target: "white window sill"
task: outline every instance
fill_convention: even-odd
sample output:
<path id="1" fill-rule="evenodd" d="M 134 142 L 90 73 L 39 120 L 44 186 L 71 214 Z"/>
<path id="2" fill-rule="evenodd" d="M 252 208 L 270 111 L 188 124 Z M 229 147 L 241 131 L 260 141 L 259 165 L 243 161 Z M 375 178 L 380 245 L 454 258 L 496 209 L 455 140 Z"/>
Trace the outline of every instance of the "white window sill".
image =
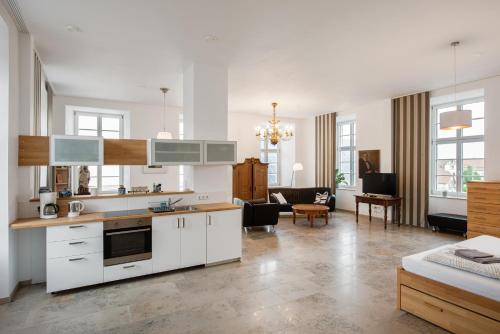
<path id="1" fill-rule="evenodd" d="M 445 196 L 447 197 L 437 194 L 432 194 L 428 196 L 434 198 L 446 199 L 457 200 L 467 200 L 467 197 L 465 196 L 461 196 L 451 195 Z"/>

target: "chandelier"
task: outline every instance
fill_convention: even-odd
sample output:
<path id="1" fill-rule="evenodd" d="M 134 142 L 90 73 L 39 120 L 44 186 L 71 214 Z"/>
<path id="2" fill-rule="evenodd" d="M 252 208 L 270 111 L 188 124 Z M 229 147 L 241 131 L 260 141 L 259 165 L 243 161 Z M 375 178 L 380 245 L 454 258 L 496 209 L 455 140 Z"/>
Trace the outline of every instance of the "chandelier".
<path id="1" fill-rule="evenodd" d="M 293 136 L 293 132 L 291 128 L 287 127 L 283 130 L 279 125 L 280 121 L 276 119 L 276 106 L 279 105 L 275 102 L 272 103 L 273 111 L 273 116 L 272 120 L 270 120 L 268 125 L 264 128 L 258 127 L 255 129 L 256 133 L 255 132 L 256 137 L 260 140 L 268 140 L 273 145 L 277 145 L 280 140 L 285 141 L 290 140 Z"/>

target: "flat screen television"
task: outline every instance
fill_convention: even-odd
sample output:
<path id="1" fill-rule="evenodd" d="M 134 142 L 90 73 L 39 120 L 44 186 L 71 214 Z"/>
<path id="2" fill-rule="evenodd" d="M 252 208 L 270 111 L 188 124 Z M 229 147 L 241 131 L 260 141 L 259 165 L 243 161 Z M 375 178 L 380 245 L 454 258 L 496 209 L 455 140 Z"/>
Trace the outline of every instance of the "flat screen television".
<path id="1" fill-rule="evenodd" d="M 362 192 L 366 194 L 374 194 L 395 196 L 397 190 L 396 186 L 397 181 L 395 173 L 372 173 L 370 174 L 364 174 L 363 181 Z"/>

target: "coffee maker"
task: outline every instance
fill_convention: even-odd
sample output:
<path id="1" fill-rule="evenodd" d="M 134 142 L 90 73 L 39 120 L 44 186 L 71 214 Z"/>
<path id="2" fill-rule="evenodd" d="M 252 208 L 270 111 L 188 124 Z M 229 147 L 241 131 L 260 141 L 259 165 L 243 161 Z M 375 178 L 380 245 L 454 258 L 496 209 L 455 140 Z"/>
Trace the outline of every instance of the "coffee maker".
<path id="1" fill-rule="evenodd" d="M 57 192 L 52 192 L 47 188 L 41 188 L 39 194 L 40 206 L 39 208 L 40 218 L 44 219 L 48 219 L 57 218 L 59 210 L 59 206 L 56 204 L 57 200 Z"/>

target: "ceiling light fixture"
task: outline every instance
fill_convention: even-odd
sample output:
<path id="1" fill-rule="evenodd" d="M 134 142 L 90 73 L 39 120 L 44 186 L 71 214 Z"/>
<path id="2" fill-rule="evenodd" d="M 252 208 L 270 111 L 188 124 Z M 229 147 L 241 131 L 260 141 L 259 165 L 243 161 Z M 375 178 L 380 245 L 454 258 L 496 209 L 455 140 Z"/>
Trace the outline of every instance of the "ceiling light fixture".
<path id="1" fill-rule="evenodd" d="M 163 110 L 162 119 L 163 127 L 163 131 L 158 132 L 156 139 L 172 139 L 172 135 L 170 132 L 166 131 L 166 122 L 167 114 L 166 97 L 166 93 L 170 90 L 167 88 L 163 87 L 159 89 L 163 94 Z"/>
<path id="2" fill-rule="evenodd" d="M 456 89 L 457 83 L 456 76 L 457 78 L 456 61 L 456 48 L 460 43 L 459 41 L 455 41 L 451 43 L 453 49 L 454 67 L 454 99 L 456 110 L 452 111 L 445 112 L 440 114 L 440 130 L 454 130 L 466 128 L 470 128 L 472 125 L 472 111 L 470 110 L 460 109 L 457 104 Z"/>
<path id="3" fill-rule="evenodd" d="M 288 127 L 283 130 L 279 125 L 280 120 L 276 120 L 276 107 L 279 103 L 274 102 L 272 103 L 273 111 L 273 117 L 271 121 L 269 121 L 269 125 L 264 129 L 258 127 L 255 129 L 256 133 L 255 132 L 256 137 L 260 140 L 268 140 L 273 145 L 277 145 L 280 140 L 287 141 L 293 137 L 293 133 L 292 128 Z"/>

